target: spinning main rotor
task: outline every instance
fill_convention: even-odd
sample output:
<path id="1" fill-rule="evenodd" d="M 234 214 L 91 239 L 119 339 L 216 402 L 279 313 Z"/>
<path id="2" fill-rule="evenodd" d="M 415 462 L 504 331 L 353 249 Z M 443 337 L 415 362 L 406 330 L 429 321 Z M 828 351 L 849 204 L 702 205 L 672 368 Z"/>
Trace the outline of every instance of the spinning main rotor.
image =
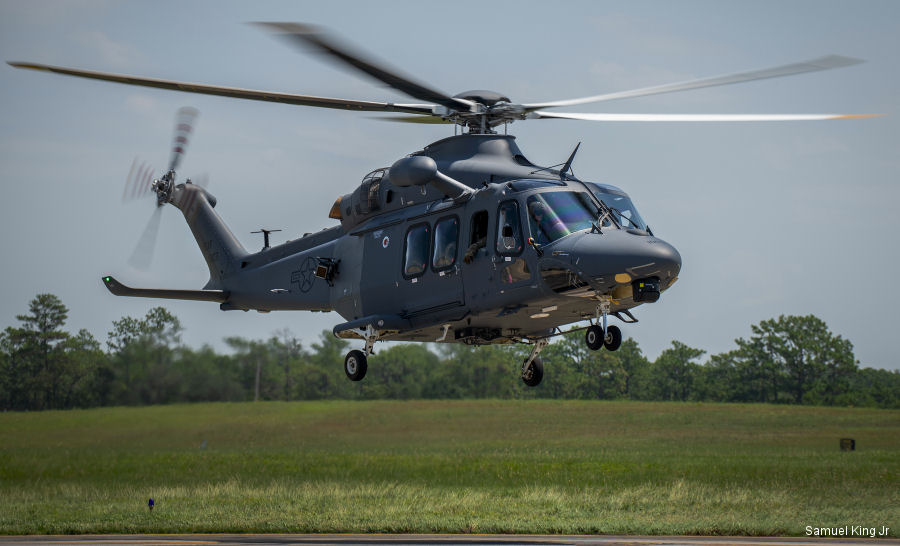
<path id="1" fill-rule="evenodd" d="M 452 123 L 465 127 L 473 134 L 493 133 L 496 126 L 520 120 L 543 119 L 568 119 L 592 121 L 687 121 L 691 122 L 728 121 L 806 121 L 871 117 L 871 114 L 639 114 L 554 112 L 549 109 L 739 83 L 850 66 L 864 62 L 859 59 L 835 55 L 769 68 L 579 98 L 535 103 L 515 103 L 501 93 L 482 90 L 468 91 L 452 96 L 402 75 L 356 50 L 318 27 L 299 23 L 256 23 L 261 27 L 282 36 L 291 42 L 327 55 L 333 61 L 355 69 L 409 96 L 427 102 L 411 104 L 390 103 L 271 92 L 140 77 L 21 62 L 8 62 L 11 66 L 126 84 L 261 101 L 339 109 L 405 114 L 386 118 L 395 121 L 418 123 Z"/>

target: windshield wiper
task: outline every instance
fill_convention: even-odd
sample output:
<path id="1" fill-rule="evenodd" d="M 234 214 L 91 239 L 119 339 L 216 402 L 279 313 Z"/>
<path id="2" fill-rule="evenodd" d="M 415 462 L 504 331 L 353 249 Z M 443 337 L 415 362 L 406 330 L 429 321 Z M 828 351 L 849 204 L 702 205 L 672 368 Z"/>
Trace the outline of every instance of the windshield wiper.
<path id="1" fill-rule="evenodd" d="M 598 233 L 602 234 L 602 226 L 605 220 L 609 219 L 612 224 L 617 228 L 621 228 L 621 226 L 616 219 L 612 209 L 601 199 L 596 199 L 600 204 L 597 210 L 598 219 L 592 224 L 592 232 L 596 231 Z"/>
<path id="2" fill-rule="evenodd" d="M 609 207 L 611 211 L 615 212 L 618 216 L 618 219 L 623 219 L 629 222 L 634 228 L 639 229 L 644 229 L 639 225 L 632 219 L 624 215 L 619 209 L 615 208 Z"/>

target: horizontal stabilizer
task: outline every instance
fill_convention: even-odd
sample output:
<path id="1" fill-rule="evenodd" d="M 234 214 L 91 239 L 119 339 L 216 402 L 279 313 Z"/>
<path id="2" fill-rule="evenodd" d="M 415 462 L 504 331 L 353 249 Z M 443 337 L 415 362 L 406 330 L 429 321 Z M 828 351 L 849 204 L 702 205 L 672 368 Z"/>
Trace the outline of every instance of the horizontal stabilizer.
<path id="1" fill-rule="evenodd" d="M 153 298 L 217 302 L 221 303 L 226 301 L 230 295 L 228 291 L 218 290 L 185 290 L 163 289 L 144 289 L 128 287 L 110 276 L 104 276 L 102 279 L 105 285 L 111 293 L 117 296 L 123 296 Z"/>

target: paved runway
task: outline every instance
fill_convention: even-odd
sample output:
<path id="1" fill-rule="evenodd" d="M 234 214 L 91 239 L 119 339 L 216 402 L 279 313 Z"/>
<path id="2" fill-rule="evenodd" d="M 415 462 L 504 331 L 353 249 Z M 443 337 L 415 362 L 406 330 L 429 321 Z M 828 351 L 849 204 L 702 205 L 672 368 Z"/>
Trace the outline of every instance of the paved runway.
<path id="1" fill-rule="evenodd" d="M 447 546 L 561 546 L 565 545 L 582 546 L 676 546 L 680 545 L 699 546 L 806 546 L 816 544 L 826 544 L 835 546 L 864 545 L 900 545 L 899 539 L 831 538 L 781 537 L 774 538 L 756 537 L 605 536 L 569 535 L 436 535 L 324 534 L 160 534 L 156 535 L 66 535 L 0 536 L 0 544 L 45 545 L 81 544 L 98 544 L 106 546 L 183 545 L 211 544 L 234 545 L 288 545 L 292 544 L 318 546 L 422 546 L 430 545 Z"/>

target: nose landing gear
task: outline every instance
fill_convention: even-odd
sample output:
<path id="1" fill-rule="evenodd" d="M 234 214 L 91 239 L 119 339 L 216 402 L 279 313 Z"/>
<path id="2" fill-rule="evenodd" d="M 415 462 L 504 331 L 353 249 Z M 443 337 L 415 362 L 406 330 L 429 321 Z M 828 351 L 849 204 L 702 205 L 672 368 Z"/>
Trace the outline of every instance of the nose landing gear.
<path id="1" fill-rule="evenodd" d="M 593 351 L 599 350 L 604 344 L 604 334 L 602 328 L 597 325 L 592 325 L 587 328 L 585 336 L 585 341 L 588 348 Z"/>
<path id="2" fill-rule="evenodd" d="M 597 316 L 602 318 L 601 324 L 593 324 L 586 329 L 585 340 L 587 347 L 591 350 L 598 350 L 603 347 L 611 351 L 615 351 L 620 347 L 622 340 L 622 335 L 620 330 L 617 326 L 611 325 L 607 326 L 607 318 L 609 311 L 609 301 L 604 299 L 597 307 Z"/>
<path id="3" fill-rule="evenodd" d="M 622 340 L 621 330 L 616 326 L 612 325 L 608 325 L 605 336 L 601 327 L 597 325 L 592 325 L 586 329 L 585 341 L 588 348 L 595 351 L 605 347 L 607 350 L 614 351 L 620 347 Z"/>

